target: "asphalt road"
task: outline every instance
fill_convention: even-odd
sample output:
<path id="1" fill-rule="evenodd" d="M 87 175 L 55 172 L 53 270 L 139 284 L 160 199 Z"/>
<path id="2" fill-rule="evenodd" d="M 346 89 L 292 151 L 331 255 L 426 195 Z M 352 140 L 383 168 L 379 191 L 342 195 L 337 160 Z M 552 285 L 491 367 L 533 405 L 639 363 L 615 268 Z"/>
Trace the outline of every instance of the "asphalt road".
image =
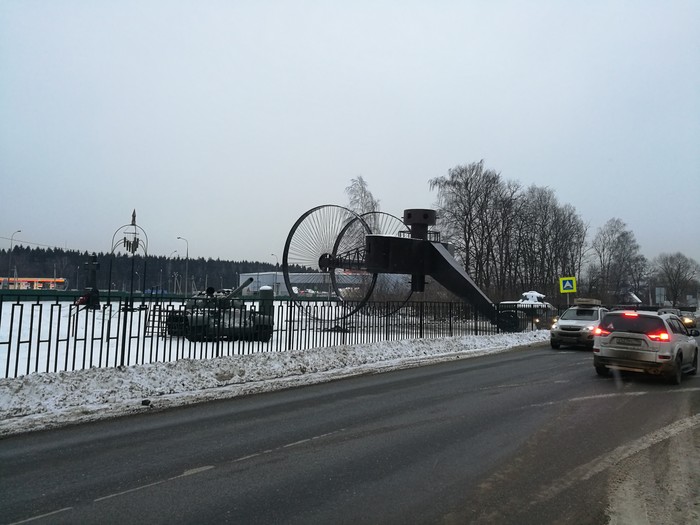
<path id="1" fill-rule="evenodd" d="M 610 505 L 625 505 L 615 487 L 625 486 L 631 472 L 652 469 L 652 486 L 669 478 L 669 458 L 683 462 L 683 448 L 700 445 L 700 377 L 686 377 L 679 388 L 655 379 L 635 377 L 597 378 L 590 350 L 557 351 L 542 347 L 225 401 L 0 439 L 0 523 L 290 523 L 606 523 Z"/>

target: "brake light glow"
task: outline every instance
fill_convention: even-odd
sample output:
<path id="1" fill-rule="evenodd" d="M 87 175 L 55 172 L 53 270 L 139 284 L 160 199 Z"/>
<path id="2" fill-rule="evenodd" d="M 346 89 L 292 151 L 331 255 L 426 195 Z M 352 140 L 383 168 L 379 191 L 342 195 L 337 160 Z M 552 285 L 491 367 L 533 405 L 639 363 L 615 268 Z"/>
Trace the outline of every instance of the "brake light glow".
<path id="1" fill-rule="evenodd" d="M 610 332 L 606 330 L 605 330 L 599 326 L 595 328 L 594 333 L 595 336 L 605 336 L 610 335 Z"/>
<path id="2" fill-rule="evenodd" d="M 653 333 L 647 334 L 647 337 L 652 340 L 655 341 L 665 342 L 670 340 L 670 335 L 666 332 L 656 332 L 658 333 Z"/>
<path id="3" fill-rule="evenodd" d="M 623 315 L 625 317 L 633 317 L 635 318 L 639 316 L 640 315 L 636 312 L 624 312 Z"/>

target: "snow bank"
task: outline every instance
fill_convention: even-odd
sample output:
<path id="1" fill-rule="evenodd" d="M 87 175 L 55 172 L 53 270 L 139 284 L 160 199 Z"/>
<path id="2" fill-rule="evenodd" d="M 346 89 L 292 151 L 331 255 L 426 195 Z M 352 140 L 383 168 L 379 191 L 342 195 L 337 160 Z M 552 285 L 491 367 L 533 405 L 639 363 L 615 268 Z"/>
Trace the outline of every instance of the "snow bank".
<path id="1" fill-rule="evenodd" d="M 505 351 L 515 347 L 541 343 L 549 339 L 549 330 L 526 333 L 378 342 L 366 345 L 342 346 L 281 353 L 264 353 L 216 358 L 209 360 L 187 360 L 112 368 L 96 368 L 72 372 L 38 373 L 11 379 L 0 379 L 0 435 L 5 435 L 118 416 L 132 413 L 317 383 L 354 375 L 380 372 Z"/>

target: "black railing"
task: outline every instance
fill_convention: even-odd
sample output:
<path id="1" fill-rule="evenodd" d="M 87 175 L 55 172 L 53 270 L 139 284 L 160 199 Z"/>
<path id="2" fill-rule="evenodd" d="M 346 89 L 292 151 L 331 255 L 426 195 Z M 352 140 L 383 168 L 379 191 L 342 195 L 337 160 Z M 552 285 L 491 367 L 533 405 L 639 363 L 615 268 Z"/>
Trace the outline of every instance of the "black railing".
<path id="1" fill-rule="evenodd" d="M 184 359 L 210 359 L 216 357 L 373 343 L 378 341 L 444 337 L 498 333 L 503 329 L 477 313 L 468 304 L 452 302 L 367 303 L 358 313 L 343 317 L 353 307 L 347 303 L 310 301 L 301 305 L 285 301 L 264 304 L 255 300 L 234 300 L 223 305 L 146 295 L 130 301 L 128 297 L 113 298 L 95 310 L 76 305 L 66 296 L 28 295 L 16 296 L 1 294 L 0 299 L 0 378 L 10 378 L 37 372 L 53 372 L 174 361 Z M 508 330 L 529 330 L 548 326 L 538 310 L 521 307 L 516 312 L 510 305 Z"/>

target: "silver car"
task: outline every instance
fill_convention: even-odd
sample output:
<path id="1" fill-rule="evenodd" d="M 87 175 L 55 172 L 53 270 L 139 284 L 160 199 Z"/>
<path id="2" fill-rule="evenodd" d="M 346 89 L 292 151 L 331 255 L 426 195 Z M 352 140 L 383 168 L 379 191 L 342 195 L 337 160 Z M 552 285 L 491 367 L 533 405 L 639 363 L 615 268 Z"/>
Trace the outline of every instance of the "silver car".
<path id="1" fill-rule="evenodd" d="M 599 306 L 593 305 L 587 305 L 583 306 L 576 306 L 566 309 L 553 325 L 550 330 L 550 344 L 553 349 L 558 349 L 561 345 L 572 346 L 578 346 L 592 348 L 594 341 L 594 331 L 603 316 L 608 310 Z"/>
<path id="2" fill-rule="evenodd" d="M 683 373 L 696 375 L 698 363 L 698 343 L 695 338 L 700 336 L 698 329 L 687 329 L 676 315 L 642 311 L 612 311 L 605 314 L 599 325 L 595 330 L 594 347 L 594 365 L 598 375 L 605 376 L 612 370 L 639 372 L 663 376 L 674 384 L 680 384 Z"/>

